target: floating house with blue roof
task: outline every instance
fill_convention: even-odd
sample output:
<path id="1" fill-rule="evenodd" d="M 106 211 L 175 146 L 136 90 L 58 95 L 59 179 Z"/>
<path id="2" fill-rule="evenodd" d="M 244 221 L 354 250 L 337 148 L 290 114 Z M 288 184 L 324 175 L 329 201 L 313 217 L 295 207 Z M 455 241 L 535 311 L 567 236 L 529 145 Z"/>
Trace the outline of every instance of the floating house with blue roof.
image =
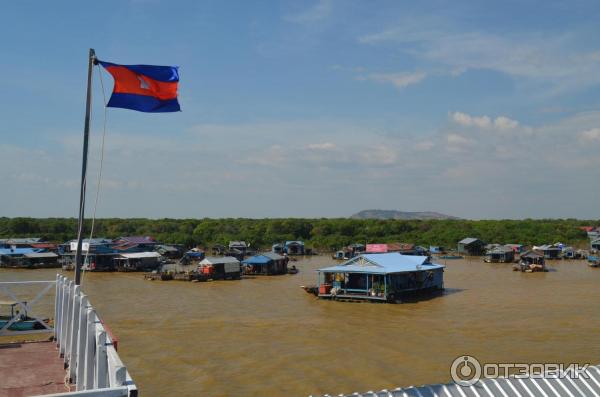
<path id="1" fill-rule="evenodd" d="M 318 296 L 322 298 L 350 300 L 361 299 L 380 301 L 396 302 L 403 294 L 420 291 L 431 290 L 441 290 L 444 286 L 443 279 L 444 265 L 431 263 L 428 256 L 404 255 L 397 253 L 385 253 L 381 254 L 363 254 L 338 265 L 318 269 Z"/>
<path id="2" fill-rule="evenodd" d="M 0 267 L 29 268 L 45 268 L 60 267 L 58 264 L 58 255 L 55 253 L 46 251 L 45 249 L 31 248 L 0 248 Z"/>
<path id="3" fill-rule="evenodd" d="M 244 268 L 244 273 L 254 275 L 268 275 L 287 274 L 288 270 L 287 265 L 289 258 L 270 252 L 256 255 L 242 261 Z"/>

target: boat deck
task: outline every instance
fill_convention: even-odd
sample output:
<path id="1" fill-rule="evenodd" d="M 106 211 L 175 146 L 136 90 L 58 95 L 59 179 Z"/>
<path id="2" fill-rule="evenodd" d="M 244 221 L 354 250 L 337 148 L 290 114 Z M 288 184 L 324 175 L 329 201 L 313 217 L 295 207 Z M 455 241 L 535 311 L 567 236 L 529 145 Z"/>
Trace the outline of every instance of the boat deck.
<path id="1" fill-rule="evenodd" d="M 68 392 L 72 390 L 65 384 L 66 372 L 64 368 L 64 361 L 59 356 L 55 342 L 45 342 L 7 343 L 0 343 L 0 390 L 0 397 L 13 397 L 39 395 Z"/>

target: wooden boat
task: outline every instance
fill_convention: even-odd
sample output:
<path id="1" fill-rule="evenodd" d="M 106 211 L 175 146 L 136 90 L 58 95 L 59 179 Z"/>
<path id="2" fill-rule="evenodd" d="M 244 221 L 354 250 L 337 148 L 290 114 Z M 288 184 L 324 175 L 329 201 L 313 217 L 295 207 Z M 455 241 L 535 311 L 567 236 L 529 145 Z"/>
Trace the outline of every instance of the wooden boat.
<path id="1" fill-rule="evenodd" d="M 16 315 L 19 319 L 12 323 L 7 329 L 11 331 L 26 331 L 38 329 L 44 329 L 43 325 L 36 320 L 28 316 L 26 310 L 25 312 L 19 302 L 13 301 L 0 301 L 0 307 L 10 307 L 10 314 L 8 315 L 0 314 L 0 329 L 4 328 Z M 49 320 L 47 319 L 42 319 L 46 324 Z M 26 301 L 21 303 L 26 304 Z"/>
<path id="2" fill-rule="evenodd" d="M 304 289 L 306 293 L 312 294 L 316 296 L 318 296 L 318 287 L 316 286 L 300 286 L 300 288 Z"/>
<path id="3" fill-rule="evenodd" d="M 437 257 L 440 259 L 448 259 L 452 260 L 459 259 L 463 259 L 464 257 L 460 255 L 442 255 Z"/>
<path id="4" fill-rule="evenodd" d="M 595 268 L 600 267 L 600 257 L 590 255 L 589 257 L 588 255 L 588 265 Z"/>
<path id="5" fill-rule="evenodd" d="M 292 265 L 292 267 L 287 269 L 287 273 L 290 274 L 297 274 L 298 272 L 298 270 L 295 265 Z"/>

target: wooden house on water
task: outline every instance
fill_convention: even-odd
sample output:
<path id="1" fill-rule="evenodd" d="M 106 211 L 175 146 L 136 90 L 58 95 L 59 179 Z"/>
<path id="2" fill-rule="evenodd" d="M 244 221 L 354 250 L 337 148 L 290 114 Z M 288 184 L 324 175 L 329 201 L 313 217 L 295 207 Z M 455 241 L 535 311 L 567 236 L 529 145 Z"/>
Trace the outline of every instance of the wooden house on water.
<path id="1" fill-rule="evenodd" d="M 527 246 L 526 246 L 522 244 L 506 244 L 503 246 L 512 248 L 515 253 L 517 254 L 521 254 L 527 251 Z"/>
<path id="2" fill-rule="evenodd" d="M 175 259 L 181 258 L 183 255 L 183 251 L 181 247 L 179 246 L 172 245 L 168 245 L 160 244 L 162 245 L 157 245 L 154 250 L 166 258 Z"/>
<path id="3" fill-rule="evenodd" d="M 346 300 L 365 300 L 395 302 L 404 294 L 420 291 L 443 289 L 443 265 L 430 263 L 427 256 L 410 256 L 397 253 L 386 253 L 382 254 L 363 254 L 338 265 L 324 268 L 318 270 L 318 296 L 322 298 Z"/>
<path id="4" fill-rule="evenodd" d="M 86 271 L 112 271 L 115 264 L 113 260 L 116 256 L 127 251 L 127 250 L 116 252 L 112 239 L 100 238 L 95 238 L 91 239 L 83 239 L 81 249 L 84 256 L 87 260 L 83 265 Z M 75 265 L 75 259 L 77 244 L 77 240 L 72 240 L 64 246 L 61 253 L 63 264 L 63 269 L 73 269 Z"/>
<path id="5" fill-rule="evenodd" d="M 276 254 L 283 254 L 284 252 L 284 245 L 279 243 L 276 243 L 272 245 L 272 252 Z"/>
<path id="6" fill-rule="evenodd" d="M 595 252 L 596 252 L 600 251 L 600 238 L 596 238 L 598 239 L 591 240 L 590 245 L 590 249 Z"/>
<path id="7" fill-rule="evenodd" d="M 457 250 L 459 254 L 470 256 L 479 256 L 485 254 L 485 243 L 481 240 L 477 238 L 468 237 L 458 242 Z"/>
<path id="8" fill-rule="evenodd" d="M 162 265 L 163 258 L 159 253 L 154 251 L 152 252 L 122 253 L 114 258 L 115 266 L 116 270 L 121 271 L 144 271 L 149 272 L 157 269 Z"/>
<path id="9" fill-rule="evenodd" d="M 484 262 L 491 263 L 510 263 L 514 262 L 515 258 L 515 252 L 512 247 L 506 246 L 497 246 L 487 251 L 484 257 Z"/>
<path id="10" fill-rule="evenodd" d="M 289 255 L 304 255 L 305 253 L 305 246 L 303 241 L 286 241 L 284 245 L 284 253 L 288 254 Z"/>
<path id="11" fill-rule="evenodd" d="M 546 244 L 546 245 L 539 246 L 535 246 L 534 245 L 533 250 L 538 252 L 542 254 L 545 259 L 560 259 L 562 254 L 562 246 L 554 245 L 550 245 Z"/>
<path id="12" fill-rule="evenodd" d="M 242 261 L 244 268 L 244 274 L 255 275 L 272 275 L 287 274 L 288 270 L 287 266 L 289 258 L 270 252 L 256 255 Z"/>
<path id="13" fill-rule="evenodd" d="M 59 256 L 53 252 L 48 252 L 42 249 L 28 248 L 0 248 L 0 267 L 23 268 L 53 268 L 60 267 L 58 260 Z"/>
<path id="14" fill-rule="evenodd" d="M 213 256 L 215 256 L 224 255 L 227 250 L 227 249 L 224 245 L 220 244 L 216 244 L 212 246 L 210 250 Z"/>
<path id="15" fill-rule="evenodd" d="M 537 272 L 541 271 L 543 272 L 547 271 L 545 264 L 545 260 L 543 255 L 534 251 L 528 251 L 520 256 L 519 262 L 513 266 L 513 270 L 517 271 L 528 272 Z"/>

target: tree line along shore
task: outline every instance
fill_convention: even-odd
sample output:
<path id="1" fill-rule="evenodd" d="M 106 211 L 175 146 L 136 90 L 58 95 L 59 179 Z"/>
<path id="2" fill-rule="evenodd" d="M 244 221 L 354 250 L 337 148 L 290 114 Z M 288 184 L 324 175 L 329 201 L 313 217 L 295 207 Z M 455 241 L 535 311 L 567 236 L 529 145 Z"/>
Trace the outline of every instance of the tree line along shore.
<path id="1" fill-rule="evenodd" d="M 196 219 L 103 218 L 95 220 L 94 237 L 114 238 L 125 235 L 151 236 L 164 243 L 179 244 L 187 247 L 204 246 L 236 240 L 244 240 L 256 248 L 269 247 L 276 242 L 291 240 L 303 240 L 310 247 L 320 250 L 334 250 L 356 242 L 365 243 L 408 242 L 425 246 L 434 245 L 453 247 L 465 236 L 476 236 L 483 241 L 501 243 L 518 243 L 532 246 L 552 242 L 564 242 L 577 248 L 588 247 L 588 238 L 583 226 L 600 226 L 600 220 L 556 219 L 492 220 L 394 220 L 327 218 L 312 219 L 286 218 L 250 219 L 246 218 Z M 63 242 L 76 237 L 77 218 L 35 218 L 19 217 L 13 218 L 1 217 L 0 222 L 0 238 L 38 236 L 48 241 Z M 91 223 L 88 219 L 85 230 L 88 238 Z"/>

